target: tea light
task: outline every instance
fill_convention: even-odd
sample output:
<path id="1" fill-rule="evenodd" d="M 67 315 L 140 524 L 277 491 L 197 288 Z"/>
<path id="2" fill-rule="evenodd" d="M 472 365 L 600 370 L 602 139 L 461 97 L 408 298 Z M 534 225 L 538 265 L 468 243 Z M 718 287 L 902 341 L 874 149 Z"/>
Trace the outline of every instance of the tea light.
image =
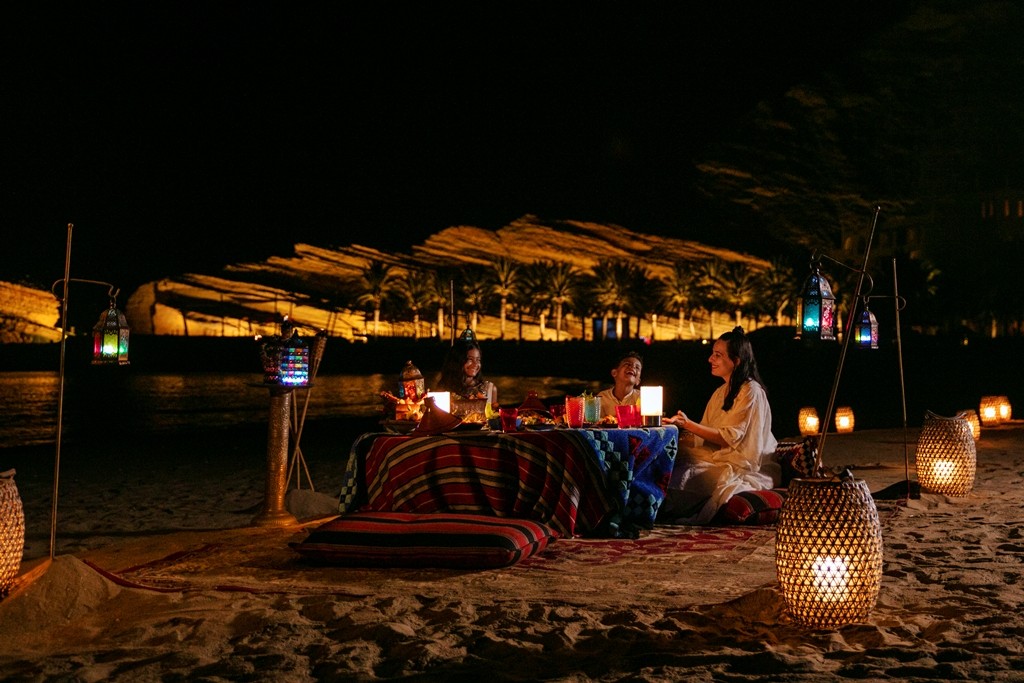
<path id="1" fill-rule="evenodd" d="M 815 598 L 822 601 L 843 602 L 849 598 L 849 567 L 847 562 L 843 557 L 826 555 L 817 557 L 811 562 L 810 571 L 812 577 L 812 586 L 816 589 Z"/>
<path id="2" fill-rule="evenodd" d="M 853 431 L 854 427 L 854 414 L 851 407 L 840 407 L 836 409 L 835 424 L 837 432 L 842 433 L 848 433 Z"/>

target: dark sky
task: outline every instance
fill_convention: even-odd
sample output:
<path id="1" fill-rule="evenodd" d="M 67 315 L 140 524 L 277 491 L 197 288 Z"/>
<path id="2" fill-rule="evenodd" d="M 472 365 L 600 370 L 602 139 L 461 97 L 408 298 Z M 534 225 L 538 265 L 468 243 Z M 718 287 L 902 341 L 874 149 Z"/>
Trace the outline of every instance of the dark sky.
<path id="1" fill-rule="evenodd" d="M 403 251 L 444 227 L 466 223 L 494 229 L 523 214 L 616 223 L 644 232 L 702 238 L 689 209 L 691 160 L 707 140 L 727 134 L 739 114 L 857 47 L 864 36 L 893 18 L 892 3 L 868 2 L 844 10 L 829 3 L 768 3 L 751 1 L 709 3 L 294 3 L 236 2 L 32 3 L 3 13 L 0 29 L 3 146 L 1 219 L 6 242 L 0 266 L 0 278 L 47 286 L 62 275 L 67 222 L 75 223 L 72 276 L 115 281 L 124 289 L 158 277 L 290 252 L 292 243 L 361 244 Z"/>

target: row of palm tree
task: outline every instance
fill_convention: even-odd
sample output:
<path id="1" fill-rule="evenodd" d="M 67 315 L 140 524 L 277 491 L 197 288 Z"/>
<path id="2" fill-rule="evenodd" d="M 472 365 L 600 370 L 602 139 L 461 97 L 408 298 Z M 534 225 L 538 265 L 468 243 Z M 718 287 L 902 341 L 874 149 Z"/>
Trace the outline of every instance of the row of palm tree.
<path id="1" fill-rule="evenodd" d="M 715 316 L 723 313 L 738 326 L 747 318 L 779 324 L 793 311 L 796 288 L 792 268 L 776 262 L 768 268 L 757 268 L 748 263 L 713 258 L 700 262 L 676 262 L 667 277 L 654 277 L 644 265 L 621 259 L 602 259 L 592 269 L 582 270 L 564 261 L 541 260 L 523 264 L 502 256 L 487 264 L 407 270 L 381 261 L 368 261 L 358 277 L 336 290 L 335 304 L 365 311 L 368 320 L 367 331 L 378 336 L 382 320 L 410 322 L 417 337 L 429 311 L 436 313 L 436 333 L 442 337 L 463 319 L 467 327 L 475 330 L 482 315 L 497 316 L 501 338 L 523 338 L 523 318 L 539 325 L 541 338 L 567 339 L 569 321 L 574 318 L 581 324 L 579 338 L 586 338 L 587 320 L 600 319 L 601 336 L 630 336 L 625 326 L 631 320 L 645 321 L 655 330 L 662 316 L 676 318 L 676 339 L 685 337 L 688 325 L 691 337 L 696 313 L 706 316 L 709 338 L 714 338 Z M 509 328 L 511 319 L 518 320 L 518 333 L 511 334 Z"/>

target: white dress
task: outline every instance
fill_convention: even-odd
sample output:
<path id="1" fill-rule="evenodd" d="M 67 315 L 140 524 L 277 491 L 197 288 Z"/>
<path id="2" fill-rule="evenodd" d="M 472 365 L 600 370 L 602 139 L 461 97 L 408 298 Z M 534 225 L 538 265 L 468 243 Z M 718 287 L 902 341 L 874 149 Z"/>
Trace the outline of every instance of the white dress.
<path id="1" fill-rule="evenodd" d="M 738 492 L 772 488 L 772 477 L 760 472 L 761 460 L 775 451 L 778 442 L 771 432 L 771 411 L 763 386 L 749 379 L 740 389 L 730 410 L 722 410 L 729 384 L 724 383 L 711 395 L 700 424 L 715 428 L 729 446 L 715 450 L 698 437 L 694 447 L 682 447 L 671 479 L 663 515 L 664 521 L 680 524 L 704 524 L 711 520 L 719 508 Z"/>

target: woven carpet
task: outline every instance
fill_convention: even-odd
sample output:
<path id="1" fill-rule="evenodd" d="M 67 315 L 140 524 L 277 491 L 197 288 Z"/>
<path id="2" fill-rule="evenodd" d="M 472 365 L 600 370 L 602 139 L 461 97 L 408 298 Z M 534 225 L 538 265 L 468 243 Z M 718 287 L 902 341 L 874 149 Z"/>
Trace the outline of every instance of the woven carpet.
<path id="1" fill-rule="evenodd" d="M 389 594 L 488 601 L 527 600 L 588 606 L 662 604 L 667 600 L 677 605 L 718 603 L 775 582 L 773 528 L 721 528 L 657 527 L 636 539 L 558 539 L 544 552 L 508 568 L 477 571 L 442 569 L 366 569 L 326 566 L 307 562 L 288 547 L 288 542 L 302 540 L 306 534 L 303 526 L 278 529 L 248 528 L 209 532 L 186 532 L 142 539 L 118 547 L 84 554 L 80 559 L 121 586 L 162 591 L 234 591 L 362 597 Z"/>

